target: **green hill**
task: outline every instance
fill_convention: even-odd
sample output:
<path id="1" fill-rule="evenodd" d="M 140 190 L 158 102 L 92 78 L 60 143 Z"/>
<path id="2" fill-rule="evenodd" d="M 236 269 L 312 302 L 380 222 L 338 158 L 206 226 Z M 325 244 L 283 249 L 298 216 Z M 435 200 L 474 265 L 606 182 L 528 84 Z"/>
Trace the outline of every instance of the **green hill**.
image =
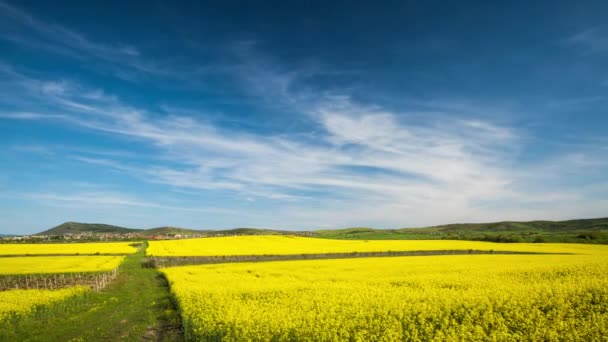
<path id="1" fill-rule="evenodd" d="M 91 223 L 66 222 L 57 226 L 34 235 L 56 235 L 75 234 L 91 232 L 96 233 L 130 233 L 143 232 L 143 229 L 135 229 L 127 228 L 105 224 Z"/>
<path id="2" fill-rule="evenodd" d="M 86 233 L 106 233 L 115 234 L 138 233 L 143 233 L 147 235 L 156 235 L 179 234 L 187 235 L 200 233 L 204 232 L 191 229 L 178 228 L 174 227 L 160 227 L 148 229 L 138 229 L 128 228 L 105 224 L 91 223 L 67 222 L 37 234 L 35 235 L 60 235 Z"/>
<path id="3" fill-rule="evenodd" d="M 59 235 L 89 233 L 107 233 L 114 234 L 137 233 L 142 233 L 149 236 L 154 235 L 164 235 L 179 234 L 183 235 L 204 234 L 233 235 L 233 234 L 244 235 L 269 234 L 288 234 L 292 232 L 268 229 L 248 228 L 240 228 L 221 230 L 198 230 L 174 227 L 167 226 L 147 229 L 134 229 L 105 224 L 91 223 L 67 222 L 57 226 L 34 235 Z"/>
<path id="4" fill-rule="evenodd" d="M 372 240 L 373 239 L 448 239 L 471 240 L 502 242 L 573 242 L 608 243 L 608 218 L 597 218 L 562 221 L 529 221 L 523 222 L 509 221 L 486 223 L 460 223 L 421 228 L 377 229 L 365 227 L 359 227 L 330 230 L 318 230 L 305 233 L 319 238 Z M 59 235 L 83 233 L 142 233 L 149 236 L 154 235 L 170 235 L 174 234 L 187 235 L 203 234 L 212 235 L 248 235 L 271 234 L 302 234 L 303 232 L 255 228 L 239 228 L 223 230 L 200 230 L 172 227 L 162 227 L 147 229 L 133 229 L 104 224 L 93 224 L 73 222 L 67 222 L 36 235 Z"/>
<path id="5" fill-rule="evenodd" d="M 518 222 L 508 221 L 492 223 L 462 224 L 450 224 L 433 227 L 445 232 L 466 230 L 473 231 L 501 231 L 505 232 L 510 231 L 528 231 L 532 230 L 547 231 L 564 231 L 587 230 L 604 230 L 608 229 L 608 218 L 599 218 L 595 219 L 584 219 L 561 221 L 538 221 Z"/>
<path id="6" fill-rule="evenodd" d="M 608 243 L 608 218 L 597 218 L 595 219 L 584 219 L 561 221 L 529 221 L 525 222 L 509 221 L 486 223 L 473 223 L 451 224 L 420 228 L 383 229 L 363 228 L 350 228 L 334 230 L 321 230 L 315 231 L 316 237 L 343 239 L 452 239 L 503 242 L 579 242 Z"/>

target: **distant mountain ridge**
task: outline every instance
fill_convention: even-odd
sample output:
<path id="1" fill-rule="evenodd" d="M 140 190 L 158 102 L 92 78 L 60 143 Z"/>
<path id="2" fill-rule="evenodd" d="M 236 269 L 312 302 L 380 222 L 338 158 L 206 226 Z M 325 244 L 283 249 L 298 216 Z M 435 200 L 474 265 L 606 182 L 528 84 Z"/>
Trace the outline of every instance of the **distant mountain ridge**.
<path id="1" fill-rule="evenodd" d="M 66 222 L 57 226 L 37 234 L 35 235 L 61 235 L 72 234 L 93 233 L 104 234 L 102 233 L 116 234 L 139 233 L 144 233 L 148 235 L 175 234 L 191 234 L 204 232 L 190 229 L 186 229 L 173 227 L 161 227 L 146 229 L 142 229 L 128 228 L 106 224 L 92 223 Z"/>
<path id="2" fill-rule="evenodd" d="M 464 223 L 440 225 L 431 227 L 417 228 L 385 229 L 378 229 L 363 227 L 332 230 L 319 230 L 315 231 L 317 237 L 340 239 L 443 239 L 476 240 L 498 242 L 577 242 L 608 243 L 608 218 L 594 218 L 592 219 L 582 219 L 559 221 L 507 221 L 487 223 Z"/>
<path id="3" fill-rule="evenodd" d="M 524 237 L 535 234 L 540 236 L 550 234 L 556 235 L 563 234 L 571 234 L 581 232 L 593 232 L 608 233 L 608 218 L 594 218 L 560 221 L 508 221 L 485 223 L 459 223 L 420 228 L 380 229 L 362 227 L 328 230 L 315 230 L 308 233 L 320 237 L 353 239 L 396 238 L 457 238 L 461 235 L 466 235 L 466 238 L 477 238 L 489 235 L 520 235 Z M 217 234 L 295 234 L 299 232 L 271 229 L 249 228 L 240 228 L 221 230 L 200 230 L 172 227 L 162 227 L 146 229 L 134 229 L 105 224 L 93 223 L 66 222 L 62 224 L 35 235 L 58 235 L 88 233 L 112 233 L 116 234 L 135 233 L 143 233 L 147 235 L 156 235 L 177 234 L 186 235 L 212 233 Z"/>
<path id="4" fill-rule="evenodd" d="M 36 234 L 34 235 L 61 235 L 70 234 L 93 233 L 117 233 L 121 234 L 126 233 L 134 233 L 143 232 L 145 229 L 137 229 L 127 228 L 106 224 L 90 223 L 68 222 L 64 223 L 52 228 Z"/>
<path id="5" fill-rule="evenodd" d="M 224 230 L 199 230 L 166 226 L 162 227 L 143 229 L 128 228 L 106 224 L 92 223 L 66 222 L 55 227 L 36 234 L 34 235 L 55 235 L 78 234 L 88 233 L 105 234 L 113 234 L 142 233 L 146 235 L 159 235 L 176 234 L 187 235 L 211 233 L 228 233 L 245 235 L 248 234 L 261 234 L 259 233 L 270 234 L 295 233 L 284 231 L 267 229 L 247 228 L 239 228 Z"/>
<path id="6" fill-rule="evenodd" d="M 541 220 L 520 222 L 518 221 L 506 221 L 490 223 L 477 223 L 451 224 L 429 227 L 445 231 L 454 231 L 466 229 L 469 230 L 483 230 L 506 231 L 528 230 L 532 229 L 541 230 L 599 230 L 608 229 L 608 218 L 595 218 L 591 219 L 580 219 L 560 221 L 546 221 Z"/>

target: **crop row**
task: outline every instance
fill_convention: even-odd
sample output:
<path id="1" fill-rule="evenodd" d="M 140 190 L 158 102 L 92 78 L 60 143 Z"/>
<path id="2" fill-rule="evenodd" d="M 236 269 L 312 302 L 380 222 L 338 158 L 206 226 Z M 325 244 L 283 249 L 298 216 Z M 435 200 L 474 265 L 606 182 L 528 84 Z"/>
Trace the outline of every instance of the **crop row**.
<path id="1" fill-rule="evenodd" d="M 10 275 L 0 276 L 0 291 L 20 289 L 43 289 L 47 290 L 65 288 L 75 286 L 86 286 L 96 291 L 103 289 L 107 285 L 118 275 L 118 267 L 108 272 L 96 273 L 68 273 Z"/>
<path id="2" fill-rule="evenodd" d="M 432 240 L 336 240 L 290 236 L 269 235 L 267 236 L 240 236 L 158 241 L 151 241 L 147 250 L 147 255 L 159 257 L 186 256 L 242 256 L 265 255 L 292 255 L 311 254 L 384 252 L 454 250 L 505 251 L 542 253 L 585 253 L 604 254 L 608 252 L 601 246 L 590 247 L 586 245 L 574 244 L 497 243 L 474 241 Z"/>
<path id="3" fill-rule="evenodd" d="M 608 333 L 608 263 L 606 256 L 590 255 L 451 255 L 433 256 L 300 261 L 204 265 L 163 268 L 179 304 L 187 340 L 197 341 L 266 341 L 270 340 L 353 341 L 508 340 L 602 340 Z"/>
<path id="4" fill-rule="evenodd" d="M 136 244 L 125 242 L 113 242 L 109 243 L 77 243 L 61 244 L 57 243 L 51 244 L 0 244 L 0 256 L 17 256 L 40 255 L 124 255 L 134 253 L 137 249 Z"/>
<path id="5" fill-rule="evenodd" d="M 59 315 L 64 315 L 74 309 L 79 307 L 82 301 L 86 300 L 86 296 L 91 290 L 85 286 L 74 286 L 68 288 L 52 290 L 25 289 L 5 291 L 0 291 L 0 340 L 5 341 L 22 341 L 22 336 L 18 336 L 15 332 L 17 327 L 22 326 L 24 318 L 31 319 L 38 321 Z"/>

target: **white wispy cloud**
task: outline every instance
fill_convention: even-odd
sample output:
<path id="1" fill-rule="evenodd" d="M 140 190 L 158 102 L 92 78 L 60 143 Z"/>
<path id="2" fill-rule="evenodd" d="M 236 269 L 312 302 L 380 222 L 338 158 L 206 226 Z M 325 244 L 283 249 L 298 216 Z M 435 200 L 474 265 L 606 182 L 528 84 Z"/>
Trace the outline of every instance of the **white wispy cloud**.
<path id="1" fill-rule="evenodd" d="M 277 207 L 275 220 L 297 220 L 296 226 L 325 226 L 370 224 L 386 226 L 430 224 L 453 221 L 473 221 L 503 219 L 552 218 L 574 212 L 569 209 L 555 214 L 550 210 L 551 206 L 565 208 L 567 203 L 577 201 L 576 208 L 582 209 L 584 193 L 579 191 L 557 191 L 539 186 L 532 192 L 526 189 L 527 185 L 542 181 L 543 174 L 530 175 L 530 166 L 513 167 L 521 141 L 521 133 L 510 127 L 467 115 L 431 115 L 425 120 L 410 120 L 409 113 L 388 110 L 379 104 L 363 104 L 345 95 L 312 94 L 310 88 L 300 94 L 294 89 L 294 73 L 278 74 L 276 70 L 262 65 L 255 73 L 260 96 L 276 97 L 293 114 L 304 115 L 315 132 L 311 135 L 254 134 L 229 129 L 198 120 L 193 107 L 187 116 L 169 112 L 162 115 L 124 103 L 118 98 L 98 89 L 91 89 L 65 80 L 44 81 L 12 71 L 4 72 L 21 81 L 23 93 L 44 100 L 49 112 L 26 111 L 0 114 L 12 119 L 54 119 L 154 147 L 160 154 L 145 165 L 129 162 L 129 157 L 72 156 L 77 161 L 106 167 L 129 174 L 144 181 L 163 184 L 180 189 L 204 191 L 224 191 L 236 194 L 248 200 L 263 199 L 273 201 Z M 132 198 L 96 193 L 73 195 L 38 194 L 37 199 L 57 202 L 157 207 L 162 205 Z M 559 166 L 554 166 L 553 175 L 561 177 Z M 584 212 L 600 212 L 595 204 Z M 460 106 L 455 113 L 462 114 L 464 109 Z M 447 105 L 442 113 L 450 113 Z"/>
<path id="2" fill-rule="evenodd" d="M 106 207 L 135 207 L 153 209 L 158 209 L 185 212 L 195 212 L 207 214 L 211 213 L 218 214 L 229 214 L 235 212 L 229 209 L 205 207 L 207 208 L 177 206 L 148 201 L 129 195 L 115 192 L 99 191 L 89 191 L 87 192 L 81 192 L 59 193 L 54 192 L 34 193 L 28 193 L 20 194 L 19 197 L 32 199 L 45 205 L 49 205 L 58 207 L 81 208 L 88 208 L 101 206 Z"/>
<path id="3" fill-rule="evenodd" d="M 111 72 L 115 76 L 121 79 L 131 81 L 137 81 L 147 76 L 174 77 L 185 79 L 192 74 L 193 65 L 178 67 L 181 63 L 175 63 L 175 61 L 161 61 L 148 58 L 140 50 L 137 46 L 127 42 L 118 42 L 106 43 L 90 37 L 82 33 L 47 19 L 42 19 L 15 5 L 0 1 L 0 19 L 3 23 L 3 28 L 0 32 L 0 39 L 16 45 L 41 52 L 49 53 L 79 61 L 82 65 L 95 71 Z M 200 74 L 205 70 L 199 70 Z"/>
<path id="4" fill-rule="evenodd" d="M 569 44 L 573 45 L 578 46 L 583 49 L 584 53 L 608 52 L 608 34 L 605 29 L 598 27 L 594 27 L 575 34 L 567 38 L 566 41 Z"/>
<path id="5" fill-rule="evenodd" d="M 36 35 L 30 37 L 33 44 L 41 44 L 45 41 L 52 42 L 55 49 L 60 49 L 67 54 L 85 53 L 106 59 L 115 60 L 129 56 L 136 56 L 140 54 L 135 47 L 128 45 L 107 45 L 92 41 L 83 35 L 69 29 L 60 25 L 43 21 L 20 9 L 4 2 L 0 2 L 0 10 L 1 16 L 4 20 L 6 26 L 10 23 L 16 25 L 21 29 L 25 28 Z M 2 36 L 7 39 L 20 40 L 19 35 L 20 31 L 14 31 L 6 30 Z"/>

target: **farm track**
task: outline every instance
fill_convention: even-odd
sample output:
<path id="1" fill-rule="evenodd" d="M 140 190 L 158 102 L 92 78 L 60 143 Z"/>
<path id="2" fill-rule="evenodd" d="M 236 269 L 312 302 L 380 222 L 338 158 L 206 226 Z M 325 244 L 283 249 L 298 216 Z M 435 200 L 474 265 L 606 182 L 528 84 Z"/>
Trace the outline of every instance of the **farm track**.
<path id="1" fill-rule="evenodd" d="M 13 335 L 19 337 L 19 341 L 183 341 L 180 318 L 169 290 L 167 279 L 154 269 L 141 267 L 145 252 L 145 247 L 135 254 L 126 257 L 116 278 L 102 291 L 89 293 L 84 300 L 68 312 L 48 316 L 43 319 L 33 318 L 21 323 Z"/>
<path id="2" fill-rule="evenodd" d="M 403 251 L 369 252 L 336 253 L 314 254 L 269 255 L 248 255 L 236 256 L 232 255 L 222 256 L 198 256 L 150 257 L 146 258 L 144 264 L 150 267 L 154 267 L 158 268 L 188 265 L 208 264 L 231 263 L 256 262 L 286 261 L 293 260 L 343 259 L 352 258 L 387 257 L 408 256 L 458 255 L 485 254 L 521 254 L 525 255 L 536 254 L 568 254 L 566 253 L 546 253 L 507 251 L 477 250 L 423 250 L 421 251 Z"/>

